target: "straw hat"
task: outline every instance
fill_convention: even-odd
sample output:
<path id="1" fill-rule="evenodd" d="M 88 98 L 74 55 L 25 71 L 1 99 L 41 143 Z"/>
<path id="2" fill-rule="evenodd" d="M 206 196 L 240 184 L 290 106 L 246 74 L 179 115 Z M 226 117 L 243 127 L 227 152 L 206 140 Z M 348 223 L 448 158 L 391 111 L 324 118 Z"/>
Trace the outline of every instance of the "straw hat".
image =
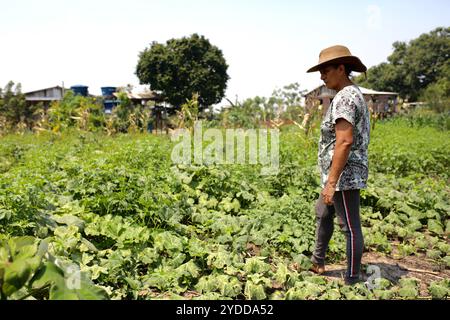
<path id="1" fill-rule="evenodd" d="M 349 65 L 352 71 L 361 72 L 366 72 L 367 70 L 366 66 L 364 65 L 358 57 L 352 55 L 347 47 L 341 45 L 337 45 L 325 49 L 320 52 L 318 64 L 311 68 L 307 71 L 308 73 L 318 71 L 324 66 L 330 64 L 344 64 Z"/>

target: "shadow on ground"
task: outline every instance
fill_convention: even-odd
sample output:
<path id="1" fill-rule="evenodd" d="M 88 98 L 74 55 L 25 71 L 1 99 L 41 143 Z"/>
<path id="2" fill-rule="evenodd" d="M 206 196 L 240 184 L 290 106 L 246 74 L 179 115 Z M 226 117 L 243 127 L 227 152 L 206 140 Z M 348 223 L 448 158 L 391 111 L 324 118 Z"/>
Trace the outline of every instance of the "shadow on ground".
<path id="1" fill-rule="evenodd" d="M 377 263 L 364 263 L 362 267 L 362 273 L 361 271 L 362 280 L 365 281 L 370 277 L 374 277 L 379 276 L 388 280 L 394 285 L 397 285 L 399 280 L 403 277 L 407 277 L 409 272 L 397 264 L 392 264 L 379 262 Z M 329 266 L 323 275 L 331 280 L 343 280 L 346 272 L 346 268 L 342 266 Z"/>

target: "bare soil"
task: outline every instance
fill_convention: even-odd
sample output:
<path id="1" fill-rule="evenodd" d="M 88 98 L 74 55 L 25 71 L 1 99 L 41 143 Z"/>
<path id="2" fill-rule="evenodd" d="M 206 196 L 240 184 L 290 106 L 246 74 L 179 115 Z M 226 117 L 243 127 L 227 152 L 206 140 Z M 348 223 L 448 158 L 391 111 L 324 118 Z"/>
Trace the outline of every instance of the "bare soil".
<path id="1" fill-rule="evenodd" d="M 426 258 L 425 254 L 395 258 L 395 250 L 390 257 L 376 252 L 368 252 L 364 253 L 362 258 L 363 272 L 362 271 L 363 280 L 367 280 L 368 276 L 365 272 L 366 267 L 370 265 L 374 265 L 379 267 L 381 272 L 381 277 L 387 279 L 395 286 L 401 278 L 415 278 L 419 280 L 420 286 L 420 297 L 428 297 L 430 296 L 427 288 L 431 282 L 446 279 L 450 279 L 450 270 L 443 266 L 437 265 L 433 260 Z M 329 280 L 344 279 L 346 268 L 346 262 L 344 261 L 338 264 L 326 265 L 326 271 L 323 275 Z"/>

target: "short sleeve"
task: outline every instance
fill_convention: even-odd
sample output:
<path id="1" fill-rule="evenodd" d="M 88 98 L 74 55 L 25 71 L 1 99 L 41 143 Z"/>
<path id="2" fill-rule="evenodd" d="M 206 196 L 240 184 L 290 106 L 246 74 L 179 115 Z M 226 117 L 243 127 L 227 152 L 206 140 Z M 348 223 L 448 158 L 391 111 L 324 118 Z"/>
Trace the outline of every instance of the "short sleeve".
<path id="1" fill-rule="evenodd" d="M 339 96 L 336 96 L 336 100 L 333 106 L 331 117 L 332 123 L 336 125 L 336 121 L 340 118 L 343 118 L 354 126 L 355 124 L 355 120 L 357 108 L 354 99 L 349 95 L 343 95 Z"/>

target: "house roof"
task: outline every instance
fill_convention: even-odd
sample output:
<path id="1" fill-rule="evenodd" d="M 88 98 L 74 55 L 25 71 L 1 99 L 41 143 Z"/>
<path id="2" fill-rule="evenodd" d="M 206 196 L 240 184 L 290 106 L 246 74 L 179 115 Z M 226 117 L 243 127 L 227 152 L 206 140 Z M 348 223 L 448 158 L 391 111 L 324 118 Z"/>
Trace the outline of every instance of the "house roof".
<path id="1" fill-rule="evenodd" d="M 36 90 L 24 92 L 23 94 L 25 95 L 34 93 L 47 90 L 52 89 L 56 89 L 54 88 L 61 89 L 63 88 L 60 86 L 52 86 L 54 87 L 49 87 Z M 70 89 L 64 88 L 64 90 L 68 90 Z"/>

